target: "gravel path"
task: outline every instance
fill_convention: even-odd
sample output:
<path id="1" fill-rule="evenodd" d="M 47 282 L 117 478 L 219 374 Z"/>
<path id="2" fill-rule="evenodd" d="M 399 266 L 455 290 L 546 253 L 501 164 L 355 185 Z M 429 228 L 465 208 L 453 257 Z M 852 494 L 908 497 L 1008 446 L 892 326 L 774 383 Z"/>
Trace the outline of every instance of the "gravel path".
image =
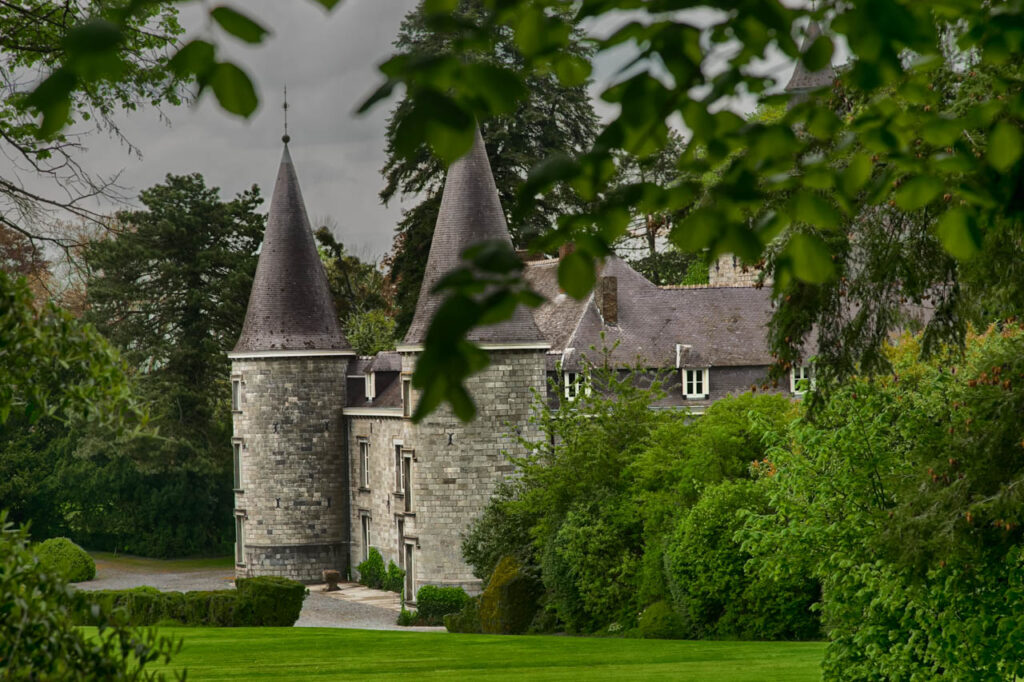
<path id="1" fill-rule="evenodd" d="M 146 561 L 147 566 L 142 567 L 114 560 L 96 559 L 97 573 L 95 580 L 76 584 L 77 588 L 85 590 L 122 589 L 143 586 L 150 586 L 165 591 L 214 590 L 232 588 L 234 576 L 230 568 L 202 569 L 162 569 L 159 561 Z M 412 631 L 444 631 L 444 627 L 401 627 L 396 624 L 397 614 L 394 610 L 340 598 L 320 591 L 318 587 L 311 587 L 295 627 L 320 627 Z M 173 566 L 173 562 L 167 562 L 167 566 Z"/>

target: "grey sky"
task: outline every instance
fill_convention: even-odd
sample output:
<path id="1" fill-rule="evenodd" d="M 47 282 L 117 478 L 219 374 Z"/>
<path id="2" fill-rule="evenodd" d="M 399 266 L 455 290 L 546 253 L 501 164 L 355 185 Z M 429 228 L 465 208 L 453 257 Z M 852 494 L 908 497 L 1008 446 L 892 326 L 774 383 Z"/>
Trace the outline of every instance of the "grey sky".
<path id="1" fill-rule="evenodd" d="M 337 237 L 357 256 L 378 258 L 391 248 L 394 227 L 401 213 L 398 202 L 384 208 L 379 200 L 386 119 L 394 100 L 379 104 L 366 116 L 354 116 L 358 104 L 380 81 L 376 66 L 390 55 L 401 20 L 418 0 L 346 0 L 329 13 L 310 0 L 250 0 L 236 5 L 273 31 L 273 36 L 257 47 L 244 46 L 207 23 L 204 4 L 185 4 L 181 19 L 189 35 L 206 34 L 244 66 L 256 82 L 261 101 L 259 111 L 248 121 L 224 113 L 207 92 L 197 106 L 138 111 L 122 119 L 125 136 L 141 149 L 143 158 L 134 158 L 119 142 L 99 135 L 86 139 L 89 150 L 82 160 L 91 172 L 110 175 L 124 169 L 120 182 L 130 196 L 161 181 L 167 173 L 201 172 L 209 185 L 220 187 L 225 199 L 256 183 L 268 201 L 281 152 L 283 85 L 288 86 L 290 146 L 311 220 L 334 219 Z M 597 80 L 606 80 L 614 76 L 616 56 L 628 62 L 630 55 L 611 52 L 596 63 Z M 608 116 L 614 109 L 595 101 L 599 115 Z M 606 33 L 598 27 L 591 27 L 595 34 Z"/>

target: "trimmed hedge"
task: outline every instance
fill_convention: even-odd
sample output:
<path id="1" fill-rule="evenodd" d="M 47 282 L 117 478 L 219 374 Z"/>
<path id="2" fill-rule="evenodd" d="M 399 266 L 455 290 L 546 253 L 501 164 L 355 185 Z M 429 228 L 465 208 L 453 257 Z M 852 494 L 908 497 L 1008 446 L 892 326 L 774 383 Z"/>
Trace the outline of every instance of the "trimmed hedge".
<path id="1" fill-rule="evenodd" d="M 479 597 L 475 597 L 467 600 L 461 611 L 444 616 L 443 622 L 448 632 L 459 633 L 478 634 L 482 632 L 480 623 L 479 610 Z"/>
<path id="2" fill-rule="evenodd" d="M 440 587 L 426 584 L 417 591 L 417 613 L 422 621 L 430 625 L 441 625 L 446 615 L 457 613 L 462 610 L 470 598 L 461 587 Z"/>
<path id="3" fill-rule="evenodd" d="M 499 561 L 486 588 L 480 597 L 479 616 L 482 632 L 486 634 L 522 634 L 526 632 L 539 608 L 538 602 L 543 590 L 542 586 L 536 578 L 526 573 L 517 559 L 507 555 Z"/>
<path id="4" fill-rule="evenodd" d="M 123 590 L 105 590 L 85 593 L 88 599 L 107 614 L 120 610 L 129 624 L 135 626 L 146 626 L 169 622 L 192 626 L 231 627 L 256 626 L 291 626 L 298 618 L 304 598 L 308 592 L 303 584 L 283 578 L 265 576 L 236 580 L 237 589 L 229 590 L 178 592 L 162 592 L 151 587 L 140 587 Z M 79 621 L 80 626 L 93 623 Z"/>
<path id="5" fill-rule="evenodd" d="M 58 575 L 67 581 L 72 583 L 92 580 L 95 576 L 96 570 L 94 560 L 80 547 L 66 537 L 59 537 L 45 540 L 34 548 L 35 554 L 46 571 Z"/>
<path id="6" fill-rule="evenodd" d="M 681 639 L 685 635 L 682 620 L 672 609 L 666 601 L 658 601 L 646 608 L 639 618 L 638 627 L 639 633 L 643 638 L 658 639 Z"/>
<path id="7" fill-rule="evenodd" d="M 383 584 L 383 589 L 392 592 L 403 593 L 404 587 L 406 572 L 392 561 L 389 561 Z"/>

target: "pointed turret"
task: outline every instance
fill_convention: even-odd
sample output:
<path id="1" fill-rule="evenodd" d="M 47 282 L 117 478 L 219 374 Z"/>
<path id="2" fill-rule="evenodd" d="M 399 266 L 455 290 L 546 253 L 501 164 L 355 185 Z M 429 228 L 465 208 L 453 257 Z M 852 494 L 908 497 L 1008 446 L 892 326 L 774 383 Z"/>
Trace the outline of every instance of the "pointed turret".
<path id="1" fill-rule="evenodd" d="M 413 320 L 404 340 L 405 346 L 420 346 L 424 342 L 431 319 L 443 301 L 444 296 L 431 291 L 445 274 L 465 263 L 460 256 L 466 248 L 485 240 L 501 240 L 511 245 L 511 239 L 494 180 L 481 133 L 477 127 L 472 150 L 450 166 L 446 179 L 437 221 Z M 488 344 L 504 344 L 543 343 L 544 339 L 527 307 L 519 306 L 511 318 L 497 324 L 476 328 L 467 336 L 471 340 Z"/>
<path id="2" fill-rule="evenodd" d="M 288 148 L 286 134 L 284 149 L 271 201 L 269 216 L 242 332 L 233 353 L 290 350 L 348 350 L 349 346 L 340 328 L 325 270 L 318 252 L 302 198 L 296 173 Z"/>
<path id="3" fill-rule="evenodd" d="M 836 74 L 831 64 L 820 70 L 813 72 L 808 71 L 802 62 L 798 61 L 790 80 L 784 91 L 792 95 L 792 103 L 797 103 L 805 98 L 808 93 L 831 85 L 835 79 Z M 822 34 L 820 27 L 816 22 L 812 21 L 808 26 L 800 54 L 805 54 L 815 40 Z"/>

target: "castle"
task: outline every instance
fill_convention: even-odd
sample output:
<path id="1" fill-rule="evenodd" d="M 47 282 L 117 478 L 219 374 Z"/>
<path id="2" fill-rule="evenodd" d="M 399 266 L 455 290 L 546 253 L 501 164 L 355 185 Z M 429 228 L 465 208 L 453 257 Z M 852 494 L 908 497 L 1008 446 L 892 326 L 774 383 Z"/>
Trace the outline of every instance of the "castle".
<path id="1" fill-rule="evenodd" d="M 534 391 L 553 400 L 570 400 L 588 388 L 584 356 L 590 347 L 611 347 L 610 362 L 621 367 L 639 366 L 668 377 L 656 408 L 688 408 L 698 413 L 723 396 L 766 384 L 771 361 L 764 335 L 772 307 L 768 290 L 750 286 L 753 280 L 729 255 L 712 265 L 708 286 L 657 287 L 615 256 L 603 263 L 593 293 L 579 302 L 558 289 L 556 258 L 525 263 L 525 277 L 548 301 L 534 311 L 520 306 L 509 320 L 473 330 L 469 337 L 490 354 L 491 364 L 466 383 L 479 411 L 475 421 L 462 424 L 445 406 L 415 425 L 410 418 L 419 394 L 410 381 L 431 318 L 442 300 L 431 291 L 443 275 L 461 263 L 462 250 L 482 240 L 511 241 L 479 130 L 470 153 L 450 166 L 413 324 L 397 350 L 358 358 L 342 334 L 306 213 L 286 138 L 243 330 L 231 358 L 237 576 L 280 575 L 307 582 L 320 582 L 324 569 L 352 570 L 373 547 L 406 570 L 406 594 L 411 600 L 422 584 L 461 586 L 473 592 L 481 586 L 461 557 L 461 535 L 487 504 L 497 484 L 513 472 L 503 452 L 520 453 L 517 436 L 540 436 L 529 420 Z M 808 377 L 807 368 L 797 368 L 781 391 L 797 396 Z"/>

